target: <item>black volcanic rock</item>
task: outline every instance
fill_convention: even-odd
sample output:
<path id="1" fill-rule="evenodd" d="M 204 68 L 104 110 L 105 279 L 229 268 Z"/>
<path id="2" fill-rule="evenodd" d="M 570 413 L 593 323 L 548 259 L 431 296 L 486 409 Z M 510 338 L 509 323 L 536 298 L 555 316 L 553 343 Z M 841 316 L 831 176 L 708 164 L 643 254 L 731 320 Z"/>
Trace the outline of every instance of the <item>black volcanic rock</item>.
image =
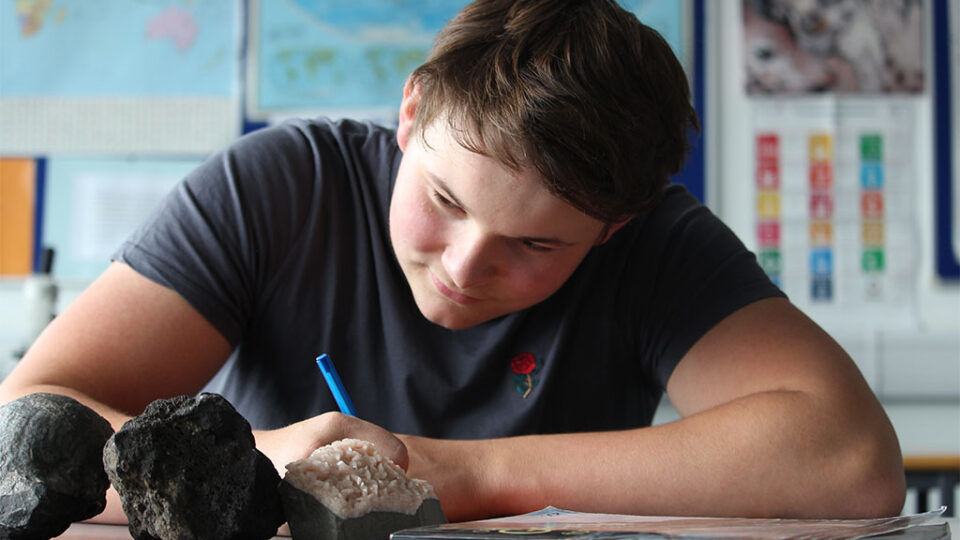
<path id="1" fill-rule="evenodd" d="M 271 538 L 284 520 L 278 490 L 280 478 L 269 459 L 256 449 L 249 423 L 220 395 L 204 393 L 196 397 L 183 396 L 151 403 L 142 414 L 127 422 L 108 440 L 103 453 L 103 461 L 110 479 L 121 497 L 131 533 L 138 540 L 156 539 L 165 540 L 218 539 L 254 540 Z"/>
<path id="2" fill-rule="evenodd" d="M 71 523 L 92 517 L 102 512 L 106 504 L 105 497 L 109 482 L 102 463 L 103 447 L 113 431 L 108 421 L 89 408 L 70 397 L 47 393 L 34 393 L 0 406 L 0 539 L 46 539 L 57 536 L 67 529 Z"/>

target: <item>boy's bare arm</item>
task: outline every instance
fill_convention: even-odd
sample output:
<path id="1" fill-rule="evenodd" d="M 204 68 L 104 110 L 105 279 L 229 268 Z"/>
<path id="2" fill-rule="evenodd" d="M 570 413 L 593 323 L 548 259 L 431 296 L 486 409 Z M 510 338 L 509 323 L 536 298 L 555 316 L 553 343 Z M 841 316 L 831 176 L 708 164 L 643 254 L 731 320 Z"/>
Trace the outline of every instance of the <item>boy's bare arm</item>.
<path id="1" fill-rule="evenodd" d="M 177 293 L 142 276 L 124 264 L 114 263 L 96 281 L 51 322 L 13 371 L 0 385 L 0 402 L 5 402 L 25 394 L 46 389 L 79 397 L 111 422 L 116 430 L 130 415 L 137 414 L 155 398 L 196 393 L 212 377 L 229 356 L 230 348 L 225 338 Z"/>
<path id="2" fill-rule="evenodd" d="M 667 390 L 683 419 L 662 426 L 615 432 L 535 436 L 483 441 L 447 441 L 401 436 L 409 449 L 411 474 L 429 479 L 437 489 L 449 518 L 456 520 L 526 512 L 549 505 L 576 510 L 646 514 L 805 517 L 859 517 L 898 514 L 903 505 L 904 483 L 899 445 L 886 415 L 843 349 L 784 299 L 758 301 L 727 318 L 700 340 L 676 368 Z"/>

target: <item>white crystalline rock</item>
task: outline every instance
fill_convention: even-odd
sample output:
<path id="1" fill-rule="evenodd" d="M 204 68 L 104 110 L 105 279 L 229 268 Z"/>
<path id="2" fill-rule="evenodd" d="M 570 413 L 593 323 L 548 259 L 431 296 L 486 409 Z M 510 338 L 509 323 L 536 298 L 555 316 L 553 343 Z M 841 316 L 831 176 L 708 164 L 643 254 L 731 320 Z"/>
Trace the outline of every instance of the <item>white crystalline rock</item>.
<path id="1" fill-rule="evenodd" d="M 402 469 L 391 460 L 379 454 L 372 443 L 356 439 L 344 439 L 315 450 L 310 456 L 287 464 L 284 481 L 302 491 L 311 495 L 340 517 L 346 519 L 362 516 L 372 511 L 389 511 L 414 515 L 425 499 L 436 498 L 432 485 L 423 480 L 408 478 Z"/>

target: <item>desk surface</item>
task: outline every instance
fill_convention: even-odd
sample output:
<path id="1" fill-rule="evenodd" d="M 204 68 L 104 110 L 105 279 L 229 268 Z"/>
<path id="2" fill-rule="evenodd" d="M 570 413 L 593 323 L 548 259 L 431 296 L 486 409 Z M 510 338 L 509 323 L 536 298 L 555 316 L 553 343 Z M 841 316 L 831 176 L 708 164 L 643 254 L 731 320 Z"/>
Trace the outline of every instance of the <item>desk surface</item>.
<path id="1" fill-rule="evenodd" d="M 123 525 L 111 525 L 80 523 L 75 523 L 64 533 L 54 539 L 83 540 L 131 540 L 132 538 L 127 527 Z M 273 539 L 280 540 L 289 539 L 289 536 L 277 536 Z M 955 525 L 951 523 L 951 531 Z"/>
<path id="2" fill-rule="evenodd" d="M 57 539 L 74 540 L 128 540 L 132 538 L 126 526 L 78 523 L 72 525 L 63 535 L 56 537 Z M 956 531 L 960 531 L 960 518 L 944 518 L 930 523 L 936 523 L 945 522 L 949 524 L 951 533 L 951 537 L 956 537 Z M 276 536 L 273 540 L 281 540 L 291 538 L 287 536 Z"/>

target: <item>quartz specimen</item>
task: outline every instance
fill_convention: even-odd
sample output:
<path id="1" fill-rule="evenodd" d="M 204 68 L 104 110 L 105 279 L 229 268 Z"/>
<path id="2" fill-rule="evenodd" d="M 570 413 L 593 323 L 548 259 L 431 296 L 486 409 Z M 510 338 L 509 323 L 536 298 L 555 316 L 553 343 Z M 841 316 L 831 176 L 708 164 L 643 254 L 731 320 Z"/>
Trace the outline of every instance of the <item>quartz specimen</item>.
<path id="1" fill-rule="evenodd" d="M 372 443 L 354 439 L 344 439 L 318 449 L 308 457 L 288 464 L 286 474 L 279 488 L 292 535 L 296 538 L 306 539 L 357 540 L 387 539 L 392 532 L 403 529 L 447 522 L 431 485 L 423 480 L 408 478 L 402 469 L 390 460 L 378 454 Z"/>
<path id="2" fill-rule="evenodd" d="M 108 475 L 121 498 L 132 536 L 138 540 L 155 539 L 167 540 L 216 539 L 253 540 L 271 538 L 284 520 L 278 492 L 280 477 L 269 459 L 256 449 L 250 425 L 227 400 L 216 394 L 204 393 L 194 397 L 183 396 L 151 402 L 142 414 L 125 423 L 108 441 L 103 452 L 103 461 Z"/>
<path id="3" fill-rule="evenodd" d="M 45 539 L 57 536 L 67 529 L 72 522 L 84 520 L 101 513 L 105 507 L 109 482 L 102 463 L 103 447 L 113 431 L 108 421 L 91 409 L 70 397 L 51 393 L 33 393 L 0 406 L 0 538 L 19 539 Z"/>

